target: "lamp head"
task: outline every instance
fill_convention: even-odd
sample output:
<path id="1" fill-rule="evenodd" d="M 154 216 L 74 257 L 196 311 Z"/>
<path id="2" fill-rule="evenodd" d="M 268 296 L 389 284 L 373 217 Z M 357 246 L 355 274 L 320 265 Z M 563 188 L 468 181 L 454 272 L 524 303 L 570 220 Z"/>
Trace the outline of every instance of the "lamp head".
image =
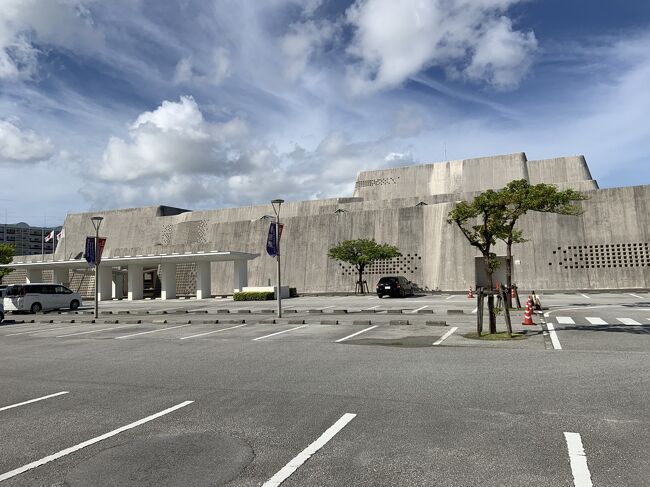
<path id="1" fill-rule="evenodd" d="M 285 202 L 284 201 L 283 199 L 274 199 L 273 201 L 272 199 L 272 204 L 277 204 L 279 205 Z"/>

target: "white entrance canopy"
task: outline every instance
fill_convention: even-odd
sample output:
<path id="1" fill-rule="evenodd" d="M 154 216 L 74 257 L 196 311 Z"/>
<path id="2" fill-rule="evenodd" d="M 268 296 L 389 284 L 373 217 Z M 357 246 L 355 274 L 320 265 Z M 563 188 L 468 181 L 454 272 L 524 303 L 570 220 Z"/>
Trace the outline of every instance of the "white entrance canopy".
<path id="1" fill-rule="evenodd" d="M 145 266 L 161 265 L 161 299 L 172 299 L 176 297 L 176 264 L 195 263 L 197 272 L 196 282 L 197 300 L 211 297 L 211 262 L 234 261 L 234 279 L 233 286 L 235 293 L 248 285 L 248 261 L 257 258 L 260 254 L 224 251 L 197 251 L 199 252 L 167 253 L 103 258 L 99 265 L 98 288 L 99 300 L 106 300 L 114 298 L 117 287 L 112 267 L 128 267 L 128 300 L 143 299 L 143 282 L 142 275 Z M 23 269 L 27 270 L 27 282 L 42 282 L 42 271 L 53 270 L 55 282 L 67 283 L 69 270 L 88 266 L 84 260 L 79 260 L 49 261 L 17 261 L 0 266 L 6 268 Z"/>

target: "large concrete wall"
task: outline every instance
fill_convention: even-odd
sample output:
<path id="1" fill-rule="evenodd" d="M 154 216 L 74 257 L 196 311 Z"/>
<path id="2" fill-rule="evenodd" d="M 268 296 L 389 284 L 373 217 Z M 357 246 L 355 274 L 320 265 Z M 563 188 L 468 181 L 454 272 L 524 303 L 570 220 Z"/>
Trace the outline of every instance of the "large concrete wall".
<path id="1" fill-rule="evenodd" d="M 524 177 L 534 183 L 545 182 L 582 188 L 591 199 L 584 202 L 585 214 L 579 217 L 531 213 L 521 220 L 521 227 L 529 241 L 515 247 L 515 277 L 520 286 L 544 289 L 650 287 L 650 221 L 650 186 L 599 190 L 582 156 L 528 162 L 524 153 L 510 155 L 360 173 L 358 181 L 392 178 L 399 182 L 357 187 L 356 197 L 284 203 L 281 217 L 285 225 L 282 251 L 284 281 L 304 292 L 353 291 L 356 276 L 352 267 L 326 258 L 328 249 L 345 239 L 371 238 L 398 246 L 404 256 L 367 268 L 370 288 L 382 274 L 402 274 L 425 289 L 462 290 L 474 285 L 474 258 L 477 254 L 455 227 L 446 223 L 446 216 L 457 200 L 471 200 L 482 188 L 503 186 L 512 179 Z M 100 234 L 108 238 L 104 254 L 111 257 L 140 256 L 215 250 L 260 253 L 261 257 L 249 262 L 249 286 L 266 285 L 275 280 L 276 264 L 264 251 L 270 221 L 260 217 L 273 214 L 270 203 L 254 206 L 203 211 L 190 211 L 167 207 L 151 207 L 72 214 L 65 221 L 65 239 L 59 243 L 54 258 L 59 260 L 78 257 L 83 253 L 86 235 L 95 235 L 90 217 L 97 214 L 104 216 Z M 232 293 L 233 272 L 232 263 L 212 263 L 212 293 Z M 497 246 L 497 252 L 504 253 L 504 248 Z"/>

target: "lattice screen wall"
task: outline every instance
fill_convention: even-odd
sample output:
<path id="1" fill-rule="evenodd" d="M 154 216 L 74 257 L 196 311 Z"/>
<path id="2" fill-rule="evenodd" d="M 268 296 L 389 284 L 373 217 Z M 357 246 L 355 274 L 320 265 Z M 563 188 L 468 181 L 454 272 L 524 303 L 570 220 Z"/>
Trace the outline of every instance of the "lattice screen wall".
<path id="1" fill-rule="evenodd" d="M 398 257 L 377 261 L 372 264 L 367 266 L 364 270 L 364 275 L 403 275 L 405 276 L 414 274 L 420 268 L 422 257 L 415 253 L 409 253 Z M 339 263 L 339 269 L 342 276 L 348 276 L 352 275 L 356 276 L 358 272 L 354 266 L 349 264 Z"/>
<path id="2" fill-rule="evenodd" d="M 553 251 L 553 258 L 549 266 L 556 265 L 564 269 L 591 269 L 614 268 L 630 268 L 650 266 L 650 243 L 623 243 L 579 245 L 560 247 Z"/>

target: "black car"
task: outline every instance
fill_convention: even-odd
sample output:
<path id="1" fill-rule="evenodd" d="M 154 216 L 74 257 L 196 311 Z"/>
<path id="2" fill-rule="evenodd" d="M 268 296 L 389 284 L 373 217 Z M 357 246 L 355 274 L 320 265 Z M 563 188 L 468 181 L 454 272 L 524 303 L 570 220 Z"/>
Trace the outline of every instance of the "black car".
<path id="1" fill-rule="evenodd" d="M 413 287 L 412 283 L 402 276 L 387 276 L 381 278 L 377 284 L 376 290 L 379 298 L 381 298 L 385 295 L 393 297 L 398 297 L 413 296 Z"/>

